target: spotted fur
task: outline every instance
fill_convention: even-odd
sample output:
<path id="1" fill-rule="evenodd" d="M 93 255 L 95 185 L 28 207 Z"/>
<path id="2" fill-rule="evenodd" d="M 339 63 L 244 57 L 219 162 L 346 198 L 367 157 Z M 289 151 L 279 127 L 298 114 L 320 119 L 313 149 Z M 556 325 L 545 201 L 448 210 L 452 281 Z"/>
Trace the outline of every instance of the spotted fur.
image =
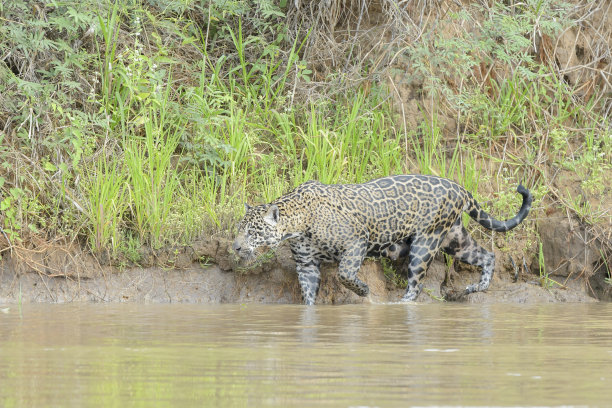
<path id="1" fill-rule="evenodd" d="M 422 288 L 421 280 L 439 249 L 461 261 L 481 267 L 482 271 L 479 283 L 467 286 L 466 293 L 486 290 L 490 284 L 494 269 L 495 255 L 477 244 L 462 226 L 460 214 L 466 212 L 483 227 L 495 231 L 507 231 L 515 227 L 528 215 L 533 200 L 529 191 L 519 184 L 517 191 L 524 199 L 517 215 L 506 221 L 498 221 L 482 210 L 471 194 L 455 182 L 434 176 L 414 175 L 400 175 L 377 179 L 363 184 L 349 184 L 327 185 L 314 181 L 305 183 L 271 203 L 246 208 L 246 213 L 238 226 L 238 234 L 233 244 L 234 251 L 242 258 L 253 259 L 257 248 L 264 246 L 275 247 L 285 240 L 289 243 L 295 262 L 304 303 L 314 305 L 320 282 L 320 266 L 322 262 L 339 262 L 338 277 L 345 286 L 360 296 L 367 296 L 370 288 L 356 276 L 365 257 L 387 257 L 393 259 L 406 258 L 405 263 L 408 275 L 408 286 L 402 301 L 415 301 Z"/>

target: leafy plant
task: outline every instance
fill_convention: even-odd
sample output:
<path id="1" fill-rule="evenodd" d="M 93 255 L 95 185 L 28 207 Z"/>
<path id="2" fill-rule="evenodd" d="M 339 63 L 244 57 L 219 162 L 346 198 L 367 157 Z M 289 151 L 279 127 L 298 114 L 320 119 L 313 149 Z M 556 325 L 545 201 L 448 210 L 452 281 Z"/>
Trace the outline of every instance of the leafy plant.
<path id="1" fill-rule="evenodd" d="M 390 260 L 385 258 L 381 258 L 380 261 L 383 268 L 383 273 L 385 277 L 390 283 L 396 287 L 401 289 L 405 289 L 408 285 L 408 281 L 397 272 L 393 266 Z"/>
<path id="2" fill-rule="evenodd" d="M 121 230 L 124 214 L 128 207 L 127 199 L 127 172 L 121 161 L 112 155 L 101 155 L 91 169 L 86 169 L 84 173 L 84 179 L 81 185 L 84 191 L 87 203 L 86 210 L 89 220 L 91 231 L 89 235 L 89 242 L 92 249 L 97 253 L 109 248 L 113 255 L 121 243 Z"/>
<path id="3" fill-rule="evenodd" d="M 3 220 L 3 225 L 2 229 L 4 233 L 8 235 L 9 239 L 15 241 L 20 239 L 19 231 L 21 230 L 21 223 L 19 217 L 19 208 L 18 208 L 20 201 L 24 194 L 23 190 L 17 187 L 13 187 L 8 190 L 8 194 L 0 196 L 0 211 L 4 215 Z M 3 187 L 5 183 L 5 179 L 0 176 L 0 191 L 4 190 Z"/>
<path id="4" fill-rule="evenodd" d="M 132 205 L 132 211 L 137 229 L 141 238 L 146 238 L 150 236 L 151 244 L 155 247 L 161 246 L 165 240 L 164 232 L 172 201 L 175 197 L 179 182 L 177 174 L 171 167 L 171 158 L 177 147 L 181 136 L 180 123 L 170 124 L 166 123 L 163 108 L 160 112 L 150 109 L 148 117 L 144 124 L 145 135 L 142 139 L 134 137 L 124 141 L 125 160 L 129 172 L 130 194 Z"/>

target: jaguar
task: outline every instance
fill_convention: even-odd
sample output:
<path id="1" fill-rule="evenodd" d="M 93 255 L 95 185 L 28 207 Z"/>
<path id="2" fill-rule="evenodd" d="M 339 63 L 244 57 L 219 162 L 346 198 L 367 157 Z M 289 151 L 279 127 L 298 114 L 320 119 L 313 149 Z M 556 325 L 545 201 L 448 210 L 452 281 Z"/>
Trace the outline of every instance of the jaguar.
<path id="1" fill-rule="evenodd" d="M 415 301 L 422 289 L 422 279 L 439 249 L 458 260 L 482 268 L 479 283 L 468 285 L 463 292 L 467 294 L 488 289 L 494 272 L 495 254 L 486 250 L 471 237 L 463 226 L 461 214 L 465 212 L 482 226 L 492 231 L 505 232 L 515 227 L 526 218 L 530 210 L 533 198 L 530 192 L 520 184 L 516 190 L 522 197 L 522 206 L 514 217 L 505 221 L 495 219 L 481 208 L 470 192 L 452 180 L 429 175 L 397 175 L 377 179 L 361 184 L 341 184 L 329 185 L 314 181 L 308 181 L 272 202 L 254 206 L 245 205 L 246 213 L 237 226 L 238 233 L 232 245 L 233 251 L 246 263 L 253 262 L 260 248 L 274 248 L 284 241 L 288 242 L 294 259 L 303 301 L 307 306 L 315 303 L 321 280 L 320 267 L 323 262 L 338 262 L 338 279 L 347 288 L 362 297 L 369 295 L 369 287 L 357 275 L 365 257 L 385 257 L 395 260 L 403 258 L 408 284 L 401 301 Z"/>

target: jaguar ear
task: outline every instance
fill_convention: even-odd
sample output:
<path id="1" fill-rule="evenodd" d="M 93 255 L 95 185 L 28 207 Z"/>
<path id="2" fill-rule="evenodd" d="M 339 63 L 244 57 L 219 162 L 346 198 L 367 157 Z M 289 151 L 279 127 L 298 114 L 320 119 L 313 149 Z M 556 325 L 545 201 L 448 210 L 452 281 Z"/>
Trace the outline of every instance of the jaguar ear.
<path id="1" fill-rule="evenodd" d="M 246 202 L 245 205 L 245 212 L 246 212 L 252 207 L 250 206 L 249 206 Z"/>
<path id="2" fill-rule="evenodd" d="M 273 204 L 268 209 L 264 217 L 264 221 L 269 224 L 269 225 L 274 226 L 278 223 L 279 217 L 279 211 L 278 206 Z"/>

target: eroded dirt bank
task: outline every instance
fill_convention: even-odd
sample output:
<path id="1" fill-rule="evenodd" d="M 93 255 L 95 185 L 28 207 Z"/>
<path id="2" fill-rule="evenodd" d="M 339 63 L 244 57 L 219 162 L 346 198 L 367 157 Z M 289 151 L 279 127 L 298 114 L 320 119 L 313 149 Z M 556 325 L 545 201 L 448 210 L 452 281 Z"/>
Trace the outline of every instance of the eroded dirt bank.
<path id="1" fill-rule="evenodd" d="M 217 266 L 204 267 L 197 264 L 183 270 L 166 270 L 157 267 L 147 268 L 133 268 L 120 272 L 107 271 L 93 277 L 50 277 L 35 273 L 18 274 L 5 268 L 0 272 L 0 304 L 23 302 L 128 302 L 151 303 L 184 302 L 191 303 L 240 303 L 247 302 L 270 303 L 300 303 L 300 294 L 295 274 L 287 269 L 276 267 L 258 274 L 245 274 L 223 271 Z M 516 303 L 573 302 L 590 302 L 597 301 L 575 285 L 565 289 L 554 288 L 546 289 L 540 286 L 536 276 L 526 277 L 515 283 L 506 276 L 498 274 L 488 292 L 469 295 L 464 301 L 479 303 L 511 302 Z M 359 275 L 370 286 L 371 294 L 369 298 L 361 298 L 344 288 L 336 278 L 334 267 L 324 268 L 322 286 L 317 300 L 317 304 L 333 304 L 375 302 L 394 302 L 400 299 L 403 291 L 388 283 L 380 265 L 368 260 Z M 439 261 L 433 264 L 424 283 L 426 290 L 418 298 L 417 302 L 438 302 L 433 296 L 439 296 L 445 268 L 444 264 Z M 462 273 L 459 282 L 477 282 L 477 273 Z"/>
<path id="2" fill-rule="evenodd" d="M 293 262 L 287 249 L 281 247 L 269 261 L 255 268 L 243 271 L 229 261 L 228 240 L 216 239 L 202 242 L 187 248 L 171 249 L 155 254 L 156 262 L 174 266 L 167 268 L 149 266 L 120 269 L 115 266 L 100 266 L 90 257 L 64 253 L 41 257 L 35 263 L 47 266 L 46 270 L 33 271 L 22 265 L 16 267 L 9 257 L 0 265 L 0 304 L 23 302 L 127 302 L 154 303 L 178 302 L 201 303 L 238 303 L 247 302 L 270 303 L 300 303 L 301 299 Z M 553 280 L 564 283 L 564 287 L 544 288 L 538 275 L 519 267 L 518 277 L 509 260 L 499 253 L 494 279 L 488 292 L 472 294 L 459 300 L 476 303 L 512 302 L 516 303 L 575 302 L 594 302 L 596 297 L 609 301 L 609 290 L 597 288 L 596 280 L 584 278 L 581 274 L 559 275 L 550 275 Z M 369 298 L 360 298 L 342 286 L 336 276 L 336 267 L 331 264 L 322 270 L 322 283 L 317 304 L 332 304 L 375 302 L 394 302 L 400 299 L 404 291 L 390 282 L 379 262 L 367 260 L 360 272 L 360 277 L 369 285 L 371 292 Z M 440 256 L 432 265 L 424 282 L 425 289 L 418 298 L 417 302 L 438 302 L 442 283 L 448 269 Z M 450 288 L 457 290 L 478 280 L 478 271 L 458 265 L 450 269 Z"/>

